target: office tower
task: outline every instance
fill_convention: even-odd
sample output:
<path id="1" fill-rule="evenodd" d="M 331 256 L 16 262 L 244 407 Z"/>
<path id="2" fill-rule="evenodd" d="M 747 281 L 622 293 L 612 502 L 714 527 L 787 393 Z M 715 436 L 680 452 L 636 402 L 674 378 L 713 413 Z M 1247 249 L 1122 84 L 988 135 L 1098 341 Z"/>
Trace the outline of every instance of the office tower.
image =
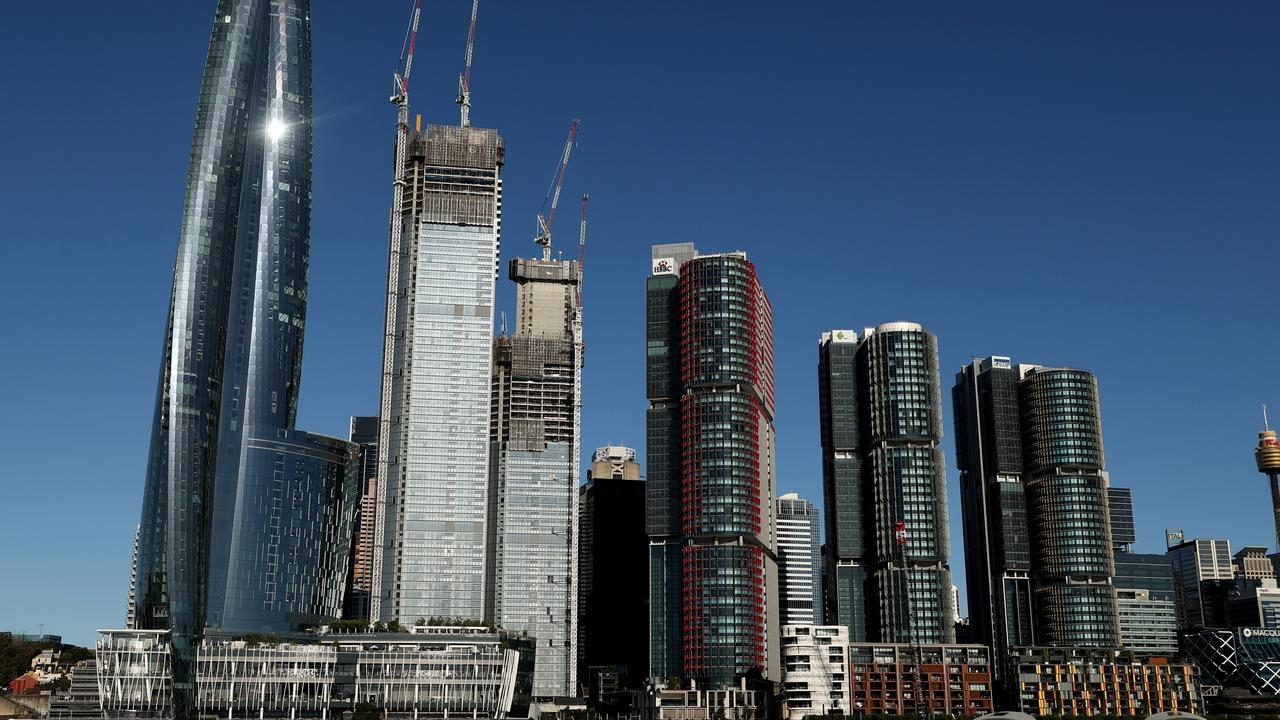
<path id="1" fill-rule="evenodd" d="M 1280 551 L 1280 439 L 1277 439 L 1277 432 L 1270 429 L 1264 405 L 1264 430 L 1259 433 L 1259 443 L 1255 453 L 1255 459 L 1259 472 L 1267 475 L 1269 480 L 1277 541 L 1277 550 Z"/>
<path id="2" fill-rule="evenodd" d="M 1001 678 L 1009 648 L 1035 644 L 1030 544 L 1023 470 L 1021 430 L 1017 391 L 1018 375 L 1009 357 L 995 356 L 974 360 L 958 371 L 952 391 L 956 436 L 956 454 L 960 478 L 969 619 L 972 638 L 992 648 L 995 676 Z"/>
<path id="3" fill-rule="evenodd" d="M 861 642 L 869 639 L 867 627 L 867 569 L 870 559 L 864 524 L 862 465 L 858 419 L 857 353 L 858 334 L 851 330 L 837 330 L 823 334 L 819 347 L 819 390 L 825 520 L 825 544 L 823 548 L 824 607 L 825 623 L 847 627 L 850 641 Z"/>
<path id="4" fill-rule="evenodd" d="M 854 331 L 838 330 L 822 334 L 819 345 L 820 412 L 824 451 L 824 492 L 828 505 L 828 621 L 849 627 L 851 641 L 950 643 L 955 639 L 946 511 L 945 469 L 938 445 L 942 434 L 936 338 L 919 324 L 894 321 L 864 330 L 861 339 Z"/>
<path id="5" fill-rule="evenodd" d="M 1038 642 L 1048 645 L 1114 647 L 1118 642 L 1118 619 L 1113 585 L 1114 563 L 1106 492 L 1108 481 L 1105 469 L 1096 378 L 1086 370 L 1020 365 L 1019 402 L 1028 516 L 1030 528 Z"/>
<path id="6" fill-rule="evenodd" d="M 865 329 L 858 350 L 859 425 L 862 439 L 864 489 L 870 502 L 863 502 L 874 556 L 871 578 L 876 636 L 882 642 L 953 643 L 955 635 L 951 603 L 945 469 L 940 444 L 942 430 L 936 337 L 921 326 L 911 322 L 892 322 Z"/>
<path id="7" fill-rule="evenodd" d="M 775 458 L 772 328 L 771 309 L 753 265 L 742 252 L 699 256 L 691 244 L 653 246 L 652 273 L 646 281 L 647 357 L 647 522 L 650 539 L 650 674 L 657 677 L 686 676 L 711 687 L 732 685 L 737 675 L 756 669 L 772 680 L 778 678 L 778 596 L 774 522 Z"/>
<path id="8" fill-rule="evenodd" d="M 1181 625 L 1186 630 L 1227 627 L 1226 606 L 1228 598 L 1236 589 L 1229 541 L 1225 539 L 1192 539 L 1171 546 L 1168 551 L 1174 577 Z"/>
<path id="9" fill-rule="evenodd" d="M 597 448 L 593 456 L 587 482 L 579 492 L 578 597 L 578 677 L 580 683 L 587 683 L 592 697 L 599 699 L 602 688 L 591 678 L 614 677 L 623 687 L 638 687 L 648 675 L 648 630 L 647 599 L 649 588 L 647 572 L 648 548 L 644 514 L 645 489 L 634 449 L 618 446 Z"/>
<path id="10" fill-rule="evenodd" d="M 813 503 L 800 497 L 797 493 L 788 493 L 777 498 L 776 524 L 778 560 L 780 621 L 781 625 L 822 625 L 822 604 L 819 511 Z"/>
<path id="11" fill-rule="evenodd" d="M 443 617 L 484 618 L 489 487 L 489 431 L 493 336 L 493 308 L 499 244 L 504 143 L 497 130 L 433 124 L 411 128 L 402 106 L 391 226 L 380 420 L 379 457 L 370 616 L 373 620 L 413 622 L 418 618 Z"/>
<path id="12" fill-rule="evenodd" d="M 577 643 L 577 578 L 575 537 L 580 448 L 579 432 L 581 343 L 573 328 L 579 314 L 578 293 L 582 277 L 577 261 L 551 260 L 549 245 L 542 259 L 516 258 L 510 262 L 509 276 L 516 284 L 516 326 L 513 334 L 494 339 L 490 436 L 489 541 L 485 598 L 487 616 L 505 630 L 526 632 L 537 641 L 533 695 L 539 697 L 576 695 Z"/>
<path id="13" fill-rule="evenodd" d="M 1121 646 L 1134 651 L 1152 654 L 1172 655 L 1177 649 L 1177 633 L 1179 625 L 1174 578 L 1169 557 L 1163 554 L 1146 554 L 1118 552 L 1114 556 L 1116 569 L 1113 583 L 1117 594 L 1118 620 Z"/>
<path id="14" fill-rule="evenodd" d="M 371 574 L 373 557 L 375 516 L 376 512 L 379 422 L 377 416 L 359 416 L 350 418 L 348 441 L 358 448 L 358 475 L 361 491 L 351 555 L 346 597 L 344 605 L 344 620 L 368 620 L 370 616 Z"/>
<path id="15" fill-rule="evenodd" d="M 310 224 L 312 115 L 309 1 L 218 3 L 199 95 L 149 455 L 140 531 L 135 625 L 140 629 L 166 631 L 173 648 L 174 715 L 185 718 L 193 713 L 194 647 L 206 627 L 232 631 L 277 631 L 317 624 L 339 616 L 356 490 L 351 448 L 346 442 L 295 430 L 307 293 Z"/>
<path id="16" fill-rule="evenodd" d="M 1114 553 L 1129 552 L 1132 546 L 1136 541 L 1136 534 L 1132 493 L 1130 488 L 1109 487 L 1107 491 L 1108 499 L 1109 515 L 1112 531 L 1112 547 Z"/>

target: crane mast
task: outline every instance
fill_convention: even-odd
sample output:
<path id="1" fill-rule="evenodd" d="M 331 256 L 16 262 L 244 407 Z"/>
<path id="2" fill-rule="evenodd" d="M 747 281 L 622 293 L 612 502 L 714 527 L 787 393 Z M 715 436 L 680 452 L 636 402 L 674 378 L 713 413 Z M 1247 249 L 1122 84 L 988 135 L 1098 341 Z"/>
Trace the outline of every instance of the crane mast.
<path id="1" fill-rule="evenodd" d="M 389 245 L 385 335 L 380 395 L 379 448 L 390 448 L 391 421 L 390 414 L 398 307 L 397 302 L 399 285 L 404 199 L 408 183 L 406 165 L 409 128 L 408 119 L 409 108 L 408 95 L 412 63 L 421 13 L 421 0 L 415 0 L 407 37 L 407 51 L 403 56 L 403 74 L 394 73 L 395 94 L 389 99 L 397 108 L 397 126 L 393 191 L 393 203 L 389 216 Z M 373 551 L 371 560 L 370 621 L 377 621 L 381 618 L 384 532 L 384 524 L 390 452 L 381 452 L 378 459 Z"/>
<path id="2" fill-rule="evenodd" d="M 585 248 L 587 225 L 587 207 L 589 198 L 588 194 L 584 193 L 581 198 L 581 215 L 578 254 L 578 286 L 576 292 L 576 306 L 578 309 L 578 314 L 581 315 L 584 274 L 585 258 Z"/>
<path id="3" fill-rule="evenodd" d="M 464 72 L 459 75 L 459 90 L 456 102 L 460 107 L 461 127 L 470 127 L 470 119 L 469 119 L 472 64 L 479 0 L 473 0 L 465 55 Z"/>
<path id="4" fill-rule="evenodd" d="M 534 242 L 543 248 L 543 260 L 551 260 L 552 228 L 565 175 L 573 147 L 580 120 L 573 118 L 554 183 L 554 189 L 548 193 L 550 200 L 550 208 L 545 218 L 541 212 L 537 215 L 538 233 Z M 547 202 L 544 197 L 544 208 Z"/>

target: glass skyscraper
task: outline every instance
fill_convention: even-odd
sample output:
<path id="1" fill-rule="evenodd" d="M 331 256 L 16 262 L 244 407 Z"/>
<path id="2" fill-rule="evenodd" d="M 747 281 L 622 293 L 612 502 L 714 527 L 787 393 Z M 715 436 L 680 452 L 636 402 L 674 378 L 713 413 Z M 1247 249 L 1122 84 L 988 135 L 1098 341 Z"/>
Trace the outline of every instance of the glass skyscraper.
<path id="1" fill-rule="evenodd" d="M 430 124 L 422 131 L 401 127 L 405 148 L 404 165 L 396 169 L 398 207 L 393 207 L 383 375 L 371 607 L 373 620 L 411 622 L 432 617 L 484 618 L 489 458 L 490 387 L 494 296 L 499 244 L 503 140 L 496 130 Z"/>
<path id="2" fill-rule="evenodd" d="M 147 470 L 138 547 L 136 627 L 168 631 L 173 653 L 175 715 L 183 718 L 193 712 L 193 650 L 205 628 L 239 632 L 286 631 L 338 617 L 357 492 L 354 452 L 347 442 L 295 430 L 307 294 L 310 222 L 312 118 L 309 2 L 305 0 L 221 0 L 217 5 L 197 109 Z"/>
<path id="3" fill-rule="evenodd" d="M 741 253 L 698 255 L 690 244 L 654 246 L 653 271 L 647 282 L 648 458 L 647 501 L 651 540 L 650 579 L 651 676 L 681 675 L 715 687 L 731 685 L 740 674 L 756 669 L 773 679 L 778 678 L 778 583 L 774 520 L 775 458 L 771 308 L 751 262 Z"/>
<path id="4" fill-rule="evenodd" d="M 1096 377 L 1086 370 L 1020 365 L 1019 403 L 1038 622 L 1038 642 L 1050 645 L 1114 647 L 1120 643 L 1115 590 L 1111 583 L 1115 573 Z"/>
<path id="5" fill-rule="evenodd" d="M 973 360 L 957 373 L 952 391 L 957 461 L 960 477 L 970 627 L 975 640 L 990 646 L 997 661 L 992 668 L 1000 679 L 1009 647 L 1035 645 L 1031 571 L 1031 553 L 1023 472 L 1017 373 L 1007 356 Z"/>
<path id="6" fill-rule="evenodd" d="M 824 456 L 824 492 L 827 502 L 827 622 L 847 626 L 852 639 L 888 642 L 950 643 L 955 636 L 946 506 L 945 468 L 939 444 L 942 434 L 936 337 L 915 322 L 893 322 L 865 328 L 861 337 L 851 329 L 823 333 L 819 346 L 820 415 Z"/>

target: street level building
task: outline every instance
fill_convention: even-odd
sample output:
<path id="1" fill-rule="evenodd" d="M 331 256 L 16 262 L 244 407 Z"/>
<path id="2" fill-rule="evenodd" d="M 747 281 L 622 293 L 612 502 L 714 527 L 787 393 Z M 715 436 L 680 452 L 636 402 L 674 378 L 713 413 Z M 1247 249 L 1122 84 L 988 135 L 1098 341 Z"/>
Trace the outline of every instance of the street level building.
<path id="1" fill-rule="evenodd" d="M 648 623 L 646 598 L 650 589 L 647 576 L 648 550 L 644 511 L 645 489 L 634 449 L 618 446 L 599 447 L 593 455 L 588 481 L 579 492 L 579 644 L 579 682 L 588 684 L 588 694 L 595 702 L 620 689 L 639 687 L 648 674 Z"/>
<path id="2" fill-rule="evenodd" d="M 1146 717 L 1160 712 L 1197 713 L 1202 712 L 1202 700 L 1194 666 L 1161 657 L 1150 657 L 1127 651 L 1092 648 L 1019 648 L 1015 654 L 1018 710 L 1037 717 L 1058 716 L 1127 716 Z"/>
<path id="3" fill-rule="evenodd" d="M 650 539 L 650 675 L 654 677 L 685 676 L 711 688 L 731 687 L 739 676 L 755 669 L 771 680 L 778 678 L 778 585 L 775 526 L 776 458 L 771 307 L 753 265 L 742 252 L 700 256 L 691 244 L 653 246 L 652 273 L 646 280 L 647 439 L 647 522 Z"/>
<path id="4" fill-rule="evenodd" d="M 1121 646 L 1134 652 L 1149 655 L 1173 656 L 1177 653 L 1178 647 L 1177 639 L 1178 623 L 1176 603 L 1171 600 L 1152 599 L 1150 591 L 1145 589 L 1129 589 L 1117 588 L 1117 599 L 1120 641 Z"/>
<path id="5" fill-rule="evenodd" d="M 1280 629 L 1235 628 L 1231 629 L 1204 629 L 1187 632 L 1183 637 L 1183 650 L 1200 670 L 1206 694 L 1211 690 L 1216 694 L 1224 689 L 1234 688 L 1255 696 L 1280 697 Z"/>
<path id="6" fill-rule="evenodd" d="M 353 450 L 346 442 L 295 430 L 308 290 L 311 184 L 312 105 L 310 13 L 308 0 L 221 4 L 211 33 L 196 113 L 150 443 L 139 532 L 134 626 L 169 632 L 173 649 L 174 715 L 182 719 L 193 715 L 193 653 L 205 629 L 282 630 L 339 617 L 357 491 Z"/>
<path id="7" fill-rule="evenodd" d="M 781 623 L 785 625 L 806 624 L 821 624 L 822 615 L 820 514 L 816 506 L 796 493 L 787 493 L 777 499 L 777 525 Z"/>
<path id="8" fill-rule="evenodd" d="M 979 645 L 925 644 L 917 646 L 902 644 L 855 644 L 849 645 L 848 672 L 850 687 L 851 715 L 915 715 L 923 713 L 971 716 L 991 712 L 994 708 L 990 657 L 987 648 Z"/>
<path id="9" fill-rule="evenodd" d="M 781 697 L 783 717 L 787 720 L 801 720 L 810 715 L 851 715 L 852 711 L 848 670 L 848 633 L 846 627 L 813 625 L 807 624 L 782 625 L 782 678 L 783 692 Z"/>
<path id="10" fill-rule="evenodd" d="M 338 718 L 360 703 L 373 704 L 386 718 L 505 717 L 515 709 L 527 709 L 532 647 L 517 638 L 467 627 L 415 627 L 411 632 L 390 634 L 349 633 L 274 637 L 207 634 L 197 649 L 195 699 L 200 715 L 227 718 Z M 104 629 L 98 644 L 99 660 L 98 684 L 101 689 L 101 717 L 169 718 L 171 687 L 164 671 L 170 657 L 167 634 Z"/>
<path id="11" fill-rule="evenodd" d="M 950 643 L 955 639 L 951 587 L 944 462 L 939 446 L 942 434 L 936 337 L 917 323 L 893 322 L 865 328 L 861 337 L 851 330 L 824 332 L 819 343 L 820 417 L 824 440 L 824 495 L 827 499 L 828 535 L 828 623 L 848 626 L 851 640 L 864 638 L 886 642 Z"/>

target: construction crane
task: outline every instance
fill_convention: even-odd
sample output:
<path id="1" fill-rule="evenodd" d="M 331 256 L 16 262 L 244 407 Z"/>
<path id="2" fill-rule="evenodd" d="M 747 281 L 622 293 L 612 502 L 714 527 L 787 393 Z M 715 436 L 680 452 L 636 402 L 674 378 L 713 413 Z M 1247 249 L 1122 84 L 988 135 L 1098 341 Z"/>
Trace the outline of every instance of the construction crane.
<path id="1" fill-rule="evenodd" d="M 470 86 L 475 35 L 479 0 L 473 0 L 470 19 L 470 24 L 466 46 L 464 71 L 459 77 L 459 90 L 456 102 L 460 106 L 461 118 L 461 127 L 470 127 L 469 113 L 470 105 Z"/>
<path id="2" fill-rule="evenodd" d="M 393 190 L 393 202 L 389 219 L 389 247 L 386 319 L 380 403 L 379 438 L 380 447 L 389 448 L 391 444 L 391 399 L 398 307 L 399 273 L 401 254 L 402 215 L 407 184 L 406 163 L 409 126 L 408 122 L 409 106 L 408 94 L 412 63 L 421 13 L 421 0 L 415 0 L 405 43 L 402 49 L 403 73 L 393 73 L 395 90 L 390 100 L 397 108 L 397 128 Z M 375 534 L 371 573 L 370 614 L 371 622 L 381 619 L 383 559 L 382 547 L 385 541 L 384 523 L 390 452 L 379 455 L 377 474 L 377 491 L 374 530 Z"/>
<path id="3" fill-rule="evenodd" d="M 580 316 L 582 305 L 582 287 L 584 279 L 585 247 L 587 224 L 587 207 L 589 198 L 588 194 L 584 193 L 581 199 L 581 215 L 578 254 L 578 272 L 579 276 L 576 297 L 576 305 Z"/>
<path id="4" fill-rule="evenodd" d="M 538 233 L 534 242 L 543 248 L 543 261 L 549 261 L 551 257 L 552 228 L 565 175 L 573 147 L 580 120 L 575 117 L 572 122 L 558 169 L 553 182 L 553 188 L 549 188 L 547 196 L 544 200 L 543 209 L 547 208 L 548 198 L 550 202 L 550 208 L 545 217 L 541 211 L 537 215 Z"/>

